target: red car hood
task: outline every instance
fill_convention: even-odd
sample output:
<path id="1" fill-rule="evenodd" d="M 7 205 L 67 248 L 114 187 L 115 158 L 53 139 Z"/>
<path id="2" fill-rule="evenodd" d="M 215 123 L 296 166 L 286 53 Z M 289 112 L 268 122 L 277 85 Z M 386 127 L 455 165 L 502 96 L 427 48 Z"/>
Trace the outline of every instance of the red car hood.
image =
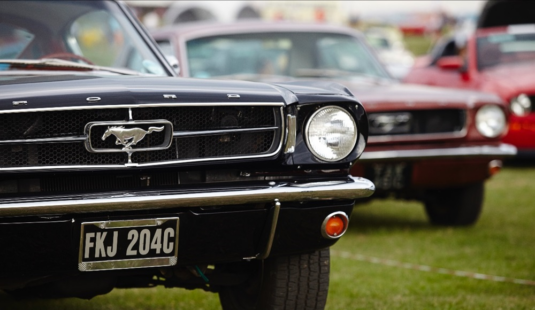
<path id="1" fill-rule="evenodd" d="M 364 106 L 368 112 L 398 109 L 419 109 L 426 108 L 435 109 L 443 107 L 458 108 L 468 108 L 478 103 L 491 103 L 502 104 L 501 98 L 493 94 L 480 92 L 418 85 L 402 84 L 395 83 L 376 85 L 368 85 L 360 83 L 353 83 L 345 81 L 340 81 L 340 83 L 347 87 Z"/>
<path id="2" fill-rule="evenodd" d="M 485 79 L 489 81 L 488 85 L 484 87 L 484 90 L 494 91 L 498 91 L 502 97 L 507 100 L 511 97 L 522 93 L 535 94 L 535 62 L 523 62 L 525 63 L 501 65 L 486 70 L 482 72 Z"/>

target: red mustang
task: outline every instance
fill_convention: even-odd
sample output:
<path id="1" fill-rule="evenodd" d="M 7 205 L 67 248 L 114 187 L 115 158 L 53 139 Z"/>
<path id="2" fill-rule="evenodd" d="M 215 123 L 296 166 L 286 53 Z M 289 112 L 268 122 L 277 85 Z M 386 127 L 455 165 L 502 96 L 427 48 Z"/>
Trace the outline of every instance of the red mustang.
<path id="1" fill-rule="evenodd" d="M 411 83 L 452 87 L 480 90 L 495 93 L 508 103 L 511 114 L 508 133 L 504 136 L 503 141 L 515 145 L 518 149 L 518 156 L 531 157 L 535 156 L 535 115 L 534 111 L 535 99 L 535 27 L 533 13 L 535 9 L 535 3 L 530 1 L 517 2 L 511 1 L 490 1 L 483 10 L 476 32 L 469 38 L 465 45 L 452 38 L 442 40 L 430 55 L 417 60 L 416 64 L 409 74 L 405 77 L 404 82 Z"/>
<path id="2" fill-rule="evenodd" d="M 507 113 L 504 102 L 494 94 L 399 84 L 389 75 L 365 42 L 363 36 L 347 28 L 316 24 L 243 22 L 233 24 L 211 24 L 183 25 L 156 30 L 151 33 L 164 53 L 177 58 L 180 63 L 180 75 L 184 77 L 259 80 L 275 82 L 282 87 L 292 86 L 296 94 L 306 91 L 321 95 L 322 91 L 303 84 L 302 80 L 332 81 L 343 85 L 332 83 L 348 96 L 354 96 L 365 106 L 369 123 L 369 138 L 366 145 L 358 145 L 357 149 L 367 147 L 358 163 L 349 168 L 353 175 L 366 177 L 376 184 L 376 198 L 394 195 L 399 198 L 423 201 L 431 222 L 435 224 L 460 225 L 472 224 L 477 220 L 483 203 L 484 181 L 499 169 L 501 158 L 515 154 L 515 147 L 499 142 L 507 126 Z M 304 133 L 311 129 L 309 125 L 295 128 L 296 149 L 309 147 L 312 142 L 304 138 Z M 310 113 L 302 109 L 294 111 L 296 119 L 310 120 Z M 306 174 L 312 171 L 304 165 L 299 167 Z M 338 126 L 339 120 L 333 119 L 332 126 Z"/>

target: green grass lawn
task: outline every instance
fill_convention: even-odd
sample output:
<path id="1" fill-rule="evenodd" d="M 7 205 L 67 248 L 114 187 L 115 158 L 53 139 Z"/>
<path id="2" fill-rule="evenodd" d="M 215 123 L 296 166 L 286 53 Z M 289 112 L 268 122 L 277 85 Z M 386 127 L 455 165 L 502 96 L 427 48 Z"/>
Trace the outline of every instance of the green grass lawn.
<path id="1" fill-rule="evenodd" d="M 412 52 L 415 56 L 421 56 L 428 53 L 429 50 L 434 42 L 432 40 L 430 36 L 405 36 L 404 38 L 404 42 L 407 49 Z"/>
<path id="2" fill-rule="evenodd" d="M 487 183 L 485 207 L 481 219 L 474 227 L 462 228 L 433 227 L 428 224 L 422 207 L 416 203 L 392 201 L 377 201 L 355 208 L 348 233 L 332 248 L 338 252 L 346 252 L 444 268 L 531 280 L 535 279 L 535 168 L 508 168 Z M 535 309 L 535 287 L 508 283 L 499 283 L 385 266 L 343 258 L 334 254 L 332 258 L 331 282 L 327 309 Z M 181 289 L 154 288 L 150 289 L 117 289 L 107 295 L 97 297 L 89 301 L 75 299 L 22 301 L 16 302 L 6 295 L 0 293 L 0 309 L 216 309 L 220 309 L 217 295 L 200 291 L 188 291 Z"/>

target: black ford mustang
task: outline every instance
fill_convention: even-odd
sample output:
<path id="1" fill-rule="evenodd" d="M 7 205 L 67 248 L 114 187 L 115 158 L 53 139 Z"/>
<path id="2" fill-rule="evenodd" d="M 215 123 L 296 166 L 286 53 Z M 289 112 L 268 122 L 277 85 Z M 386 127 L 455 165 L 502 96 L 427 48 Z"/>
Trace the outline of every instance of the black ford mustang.
<path id="1" fill-rule="evenodd" d="M 280 304 L 292 309 L 322 309 L 327 298 L 329 268 L 329 248 L 345 232 L 355 199 L 372 195 L 375 186 L 367 180 L 348 176 L 349 168 L 363 152 L 367 138 L 367 118 L 363 107 L 346 89 L 336 84 L 312 85 L 290 83 L 275 85 L 244 82 L 180 79 L 136 21 L 120 3 L 105 1 L 14 1 L 0 6 L 0 289 L 21 296 L 90 298 L 118 288 L 156 286 L 198 288 L 218 292 L 224 309 L 274 308 Z"/>

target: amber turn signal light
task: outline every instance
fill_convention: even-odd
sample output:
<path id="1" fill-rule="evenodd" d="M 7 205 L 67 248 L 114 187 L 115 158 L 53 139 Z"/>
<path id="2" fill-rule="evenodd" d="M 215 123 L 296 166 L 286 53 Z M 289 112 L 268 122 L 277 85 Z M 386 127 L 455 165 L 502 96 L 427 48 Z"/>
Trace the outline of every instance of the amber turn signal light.
<path id="1" fill-rule="evenodd" d="M 492 176 L 496 174 L 501 171 L 502 165 L 503 165 L 501 160 L 493 160 L 489 162 L 489 175 Z"/>
<path id="2" fill-rule="evenodd" d="M 349 221 L 346 213 L 342 212 L 335 212 L 328 215 L 325 219 L 322 224 L 321 231 L 323 237 L 327 239 L 336 239 L 341 237 L 346 231 L 348 227 L 348 223 Z"/>

